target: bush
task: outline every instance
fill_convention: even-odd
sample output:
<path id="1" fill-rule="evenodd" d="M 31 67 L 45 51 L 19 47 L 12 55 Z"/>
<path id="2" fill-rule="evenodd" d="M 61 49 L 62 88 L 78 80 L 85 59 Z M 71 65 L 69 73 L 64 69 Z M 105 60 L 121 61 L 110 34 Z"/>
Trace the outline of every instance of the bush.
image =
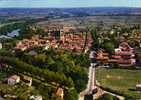
<path id="1" fill-rule="evenodd" d="M 116 97 L 108 94 L 105 94 L 103 95 L 99 98 L 96 100 L 120 100 Z"/>

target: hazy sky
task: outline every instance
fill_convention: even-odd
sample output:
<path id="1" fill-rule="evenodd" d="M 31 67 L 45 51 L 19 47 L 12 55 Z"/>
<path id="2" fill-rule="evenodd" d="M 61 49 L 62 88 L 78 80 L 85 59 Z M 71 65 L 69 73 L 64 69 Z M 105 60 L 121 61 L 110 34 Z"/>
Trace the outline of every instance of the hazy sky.
<path id="1" fill-rule="evenodd" d="M 25 8 L 30 7 L 141 7 L 141 0 L 0 0 L 0 7 L 27 7 Z"/>

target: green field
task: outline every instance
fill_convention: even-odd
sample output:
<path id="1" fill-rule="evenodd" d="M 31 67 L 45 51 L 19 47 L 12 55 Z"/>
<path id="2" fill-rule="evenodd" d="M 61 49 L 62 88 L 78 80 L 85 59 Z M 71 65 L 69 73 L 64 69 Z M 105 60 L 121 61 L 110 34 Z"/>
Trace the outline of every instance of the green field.
<path id="1" fill-rule="evenodd" d="M 96 74 L 97 79 L 101 86 L 105 88 L 107 88 L 114 91 L 127 96 L 132 97 L 132 98 L 141 100 L 141 93 L 140 91 L 136 91 L 136 84 L 140 84 L 139 83 L 141 84 L 141 70 L 136 70 L 120 69 L 110 69 L 98 68 Z"/>

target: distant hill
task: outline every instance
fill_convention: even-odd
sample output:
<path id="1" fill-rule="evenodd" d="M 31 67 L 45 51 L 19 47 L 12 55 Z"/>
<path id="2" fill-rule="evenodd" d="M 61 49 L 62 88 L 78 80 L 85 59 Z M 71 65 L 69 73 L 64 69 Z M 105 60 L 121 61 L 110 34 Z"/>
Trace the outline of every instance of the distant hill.
<path id="1" fill-rule="evenodd" d="M 91 8 L 0 8 L 0 16 L 32 16 L 30 15 L 37 16 L 83 16 L 100 15 L 141 15 L 141 8 L 137 8 L 123 7 L 95 7 Z"/>

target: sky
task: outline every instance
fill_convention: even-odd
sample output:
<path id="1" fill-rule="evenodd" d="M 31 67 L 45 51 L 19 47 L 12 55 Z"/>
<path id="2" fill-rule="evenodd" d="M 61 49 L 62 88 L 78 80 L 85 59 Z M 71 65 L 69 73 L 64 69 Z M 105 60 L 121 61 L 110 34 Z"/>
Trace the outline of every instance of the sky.
<path id="1" fill-rule="evenodd" d="M 55 8 L 53 7 L 57 8 L 76 7 L 141 7 L 141 0 L 0 0 L 0 7 L 2 8 L 13 7 L 17 7 L 32 8 L 46 7 L 47 8 Z"/>

